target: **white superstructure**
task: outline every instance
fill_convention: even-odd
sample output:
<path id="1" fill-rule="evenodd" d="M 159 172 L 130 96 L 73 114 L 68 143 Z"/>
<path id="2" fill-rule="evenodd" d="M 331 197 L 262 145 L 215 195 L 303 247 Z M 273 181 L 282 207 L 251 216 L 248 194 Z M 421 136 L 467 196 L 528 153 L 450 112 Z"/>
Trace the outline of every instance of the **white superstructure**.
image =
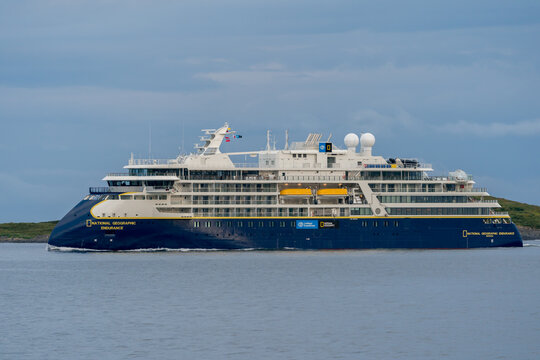
<path id="1" fill-rule="evenodd" d="M 444 176 L 429 176 L 431 165 L 404 159 L 387 159 L 372 154 L 376 138 L 368 132 L 358 136 L 352 132 L 344 137 L 345 150 L 327 141 L 323 143 L 321 134 L 310 134 L 305 142 L 294 142 L 281 150 L 271 149 L 268 141 L 267 150 L 229 153 L 222 153 L 220 149 L 222 142 L 234 134 L 226 123 L 221 129 L 205 129 L 197 153 L 166 160 L 131 158 L 125 168 L 127 173 L 107 175 L 103 180 L 108 181 L 110 196 L 92 208 L 92 215 L 97 218 L 176 218 L 327 217 L 374 217 L 389 218 L 403 216 L 481 216 L 485 218 L 494 215 L 493 208 L 501 207 L 496 201 L 483 199 L 489 195 L 485 189 L 475 188 L 473 178 L 461 171 Z M 237 157 L 256 160 L 250 163 L 239 163 L 232 160 Z"/>

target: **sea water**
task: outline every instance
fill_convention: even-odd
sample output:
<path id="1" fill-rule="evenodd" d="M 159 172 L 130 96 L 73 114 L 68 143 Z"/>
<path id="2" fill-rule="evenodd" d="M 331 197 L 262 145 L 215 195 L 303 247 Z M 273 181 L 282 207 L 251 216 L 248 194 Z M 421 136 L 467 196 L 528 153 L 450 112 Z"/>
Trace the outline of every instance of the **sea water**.
<path id="1" fill-rule="evenodd" d="M 0 359 L 440 359 L 540 359 L 540 241 L 531 241 L 523 248 L 461 250 L 369 251 L 270 251 L 83 253 L 47 251 L 44 244 L 0 244 Z"/>

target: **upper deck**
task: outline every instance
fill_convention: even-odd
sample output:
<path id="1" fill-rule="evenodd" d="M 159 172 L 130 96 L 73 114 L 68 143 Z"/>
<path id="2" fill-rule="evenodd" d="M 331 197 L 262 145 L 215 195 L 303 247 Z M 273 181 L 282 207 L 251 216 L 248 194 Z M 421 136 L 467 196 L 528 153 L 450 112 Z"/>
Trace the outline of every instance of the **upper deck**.
<path id="1" fill-rule="evenodd" d="M 306 141 L 293 143 L 279 150 L 270 148 L 268 137 L 266 150 L 222 153 L 220 144 L 234 133 L 226 125 L 218 130 L 205 130 L 204 142 L 195 154 L 181 155 L 173 159 L 136 159 L 132 156 L 123 173 L 110 173 L 102 179 L 107 181 L 113 202 L 103 208 L 101 216 L 114 216 L 119 213 L 141 216 L 225 217 L 240 216 L 308 216 L 419 216 L 429 215 L 460 216 L 483 216 L 492 214 L 498 203 L 482 198 L 490 194 L 483 188 L 476 188 L 472 177 L 460 170 L 441 176 L 428 175 L 433 171 L 432 166 L 414 159 L 384 158 L 371 153 L 376 138 L 368 133 L 359 138 L 354 134 L 347 135 L 344 142 L 347 149 L 342 149 L 330 142 L 320 142 L 321 134 L 310 134 Z"/>

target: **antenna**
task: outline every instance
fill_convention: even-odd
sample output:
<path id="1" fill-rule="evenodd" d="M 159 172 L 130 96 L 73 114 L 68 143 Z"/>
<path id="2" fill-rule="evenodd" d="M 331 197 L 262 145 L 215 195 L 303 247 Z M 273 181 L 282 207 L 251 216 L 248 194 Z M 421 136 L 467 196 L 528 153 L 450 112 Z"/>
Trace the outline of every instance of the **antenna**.
<path id="1" fill-rule="evenodd" d="M 269 151 L 270 151 L 270 130 L 267 130 L 267 141 L 266 150 Z"/>
<path id="2" fill-rule="evenodd" d="M 181 128 L 182 132 L 181 148 L 181 152 L 183 155 L 184 151 L 184 121 L 183 119 L 181 120 L 182 130 Z"/>
<path id="3" fill-rule="evenodd" d="M 332 134 L 331 132 L 326 142 L 329 142 L 332 136 Z"/>
<path id="4" fill-rule="evenodd" d="M 285 135 L 285 145 L 284 149 L 287 150 L 288 150 L 289 134 L 288 128 L 287 130 L 286 128 Z"/>
<path id="5" fill-rule="evenodd" d="M 149 160 L 152 157 L 151 154 L 152 153 L 151 148 L 151 130 L 152 130 L 151 126 L 151 122 L 149 122 L 149 152 L 148 150 L 149 154 Z"/>

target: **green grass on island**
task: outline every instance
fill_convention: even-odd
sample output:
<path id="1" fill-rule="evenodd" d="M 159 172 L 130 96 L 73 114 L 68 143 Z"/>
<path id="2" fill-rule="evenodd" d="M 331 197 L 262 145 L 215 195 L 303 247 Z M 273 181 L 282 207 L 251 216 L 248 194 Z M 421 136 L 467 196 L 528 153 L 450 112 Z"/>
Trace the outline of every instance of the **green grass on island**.
<path id="1" fill-rule="evenodd" d="M 514 223 L 518 225 L 540 230 L 540 206 L 532 205 L 509 200 L 502 198 L 490 197 L 490 199 L 496 199 L 502 207 L 495 211 L 508 211 Z M 0 237 L 7 238 L 33 239 L 40 236 L 48 236 L 58 221 L 47 221 L 49 222 L 27 223 L 6 223 L 0 224 Z"/>
<path id="2" fill-rule="evenodd" d="M 499 209 L 495 209 L 495 211 L 505 211 L 509 213 L 511 217 L 513 222 L 518 225 L 528 227 L 535 229 L 540 229 L 540 206 L 532 205 L 509 200 L 502 198 L 491 197 L 491 199 L 497 200 L 502 207 Z"/>
<path id="3" fill-rule="evenodd" d="M 13 238 L 32 239 L 41 236 L 48 236 L 52 231 L 54 227 L 59 221 L 48 221 L 50 222 L 26 223 L 4 223 L 0 224 L 0 237 Z"/>

